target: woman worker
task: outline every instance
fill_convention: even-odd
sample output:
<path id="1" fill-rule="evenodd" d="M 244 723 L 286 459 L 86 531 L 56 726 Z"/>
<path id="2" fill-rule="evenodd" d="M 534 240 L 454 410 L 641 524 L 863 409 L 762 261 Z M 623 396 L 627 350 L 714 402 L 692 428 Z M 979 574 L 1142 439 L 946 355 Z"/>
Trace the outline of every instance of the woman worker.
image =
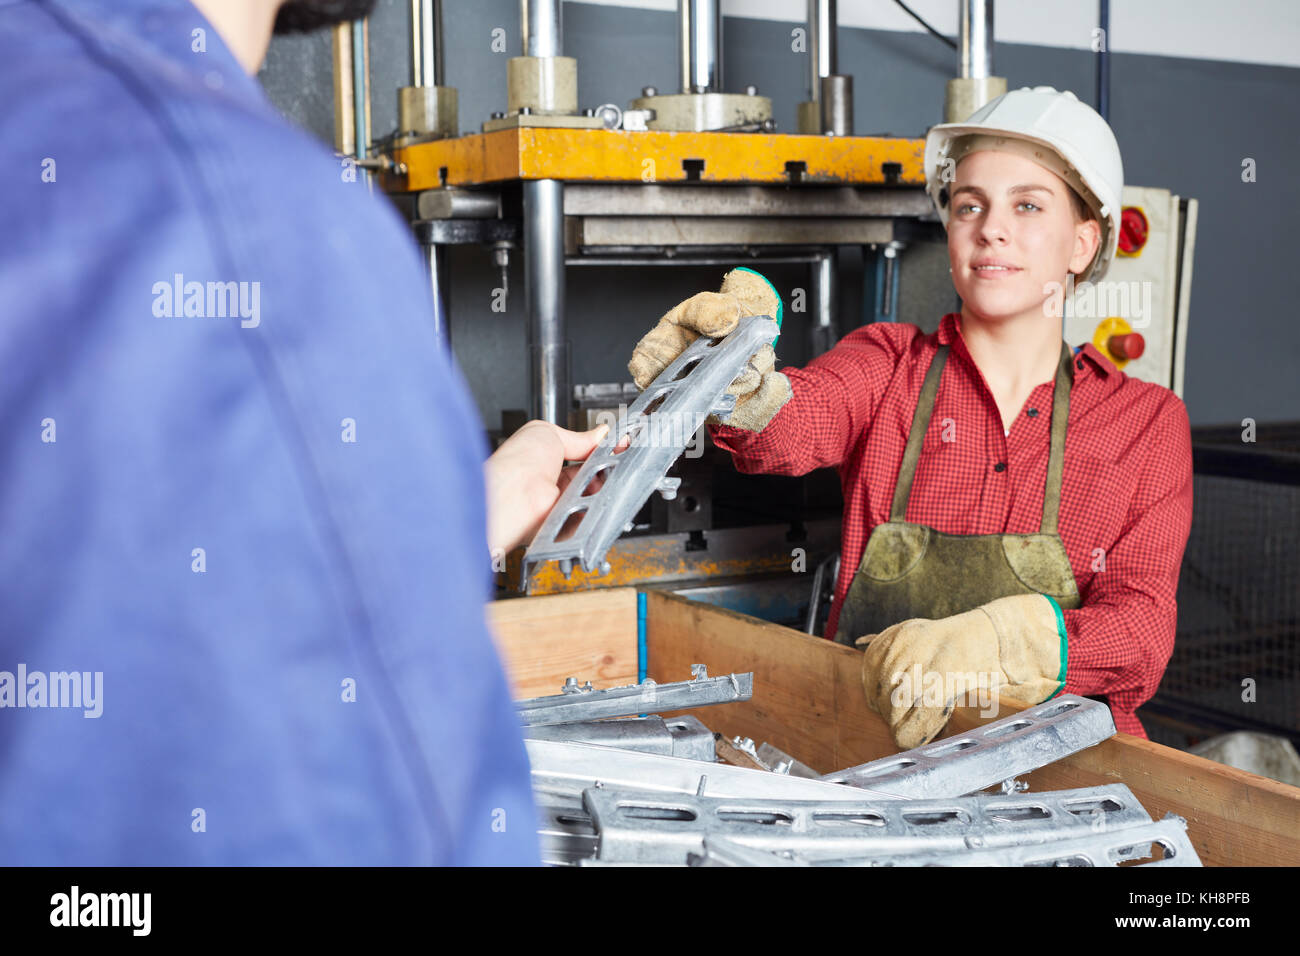
<path id="1" fill-rule="evenodd" d="M 765 345 L 730 389 L 738 398 L 734 412 L 710 431 L 742 472 L 797 475 L 830 465 L 840 472 L 844 502 L 841 568 L 825 634 L 865 648 L 862 675 L 868 705 L 885 719 L 898 746 L 909 749 L 935 738 L 964 697 L 991 692 L 1032 704 L 1062 692 L 1105 696 L 1120 731 L 1146 737 L 1134 711 L 1156 691 L 1174 645 L 1177 577 L 1190 526 L 1192 499 L 1190 432 L 1185 406 L 1169 389 L 1128 377 L 1091 344 L 1070 348 L 1061 337 L 1066 274 L 1096 283 L 1116 252 L 1123 175 L 1119 148 L 1108 123 L 1071 93 L 1038 86 L 1007 92 L 959 123 L 931 128 L 924 147 L 927 187 L 946 229 L 953 282 L 963 304 L 928 335 L 911 324 L 879 323 L 856 329 L 805 368 L 776 371 L 773 347 Z M 698 335 L 723 336 L 746 315 L 782 316 L 780 298 L 765 278 L 745 268 L 729 272 L 719 293 L 700 293 L 668 312 L 637 346 L 628 368 L 642 389 Z"/>

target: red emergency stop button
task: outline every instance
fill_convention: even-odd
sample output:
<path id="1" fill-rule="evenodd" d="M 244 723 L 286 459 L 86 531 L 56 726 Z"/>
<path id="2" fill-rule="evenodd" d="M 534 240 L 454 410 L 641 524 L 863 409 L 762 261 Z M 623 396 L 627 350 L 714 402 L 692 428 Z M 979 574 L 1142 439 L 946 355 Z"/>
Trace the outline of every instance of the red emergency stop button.
<path id="1" fill-rule="evenodd" d="M 1145 343 L 1142 334 L 1134 333 L 1111 335 L 1107 342 L 1107 351 L 1116 358 L 1122 361 L 1133 360 L 1141 357 L 1144 351 Z"/>
<path id="2" fill-rule="evenodd" d="M 1119 252 L 1124 255 L 1133 256 L 1140 254 L 1148 239 L 1150 228 L 1147 218 L 1140 208 L 1130 206 L 1122 209 L 1118 242 Z"/>

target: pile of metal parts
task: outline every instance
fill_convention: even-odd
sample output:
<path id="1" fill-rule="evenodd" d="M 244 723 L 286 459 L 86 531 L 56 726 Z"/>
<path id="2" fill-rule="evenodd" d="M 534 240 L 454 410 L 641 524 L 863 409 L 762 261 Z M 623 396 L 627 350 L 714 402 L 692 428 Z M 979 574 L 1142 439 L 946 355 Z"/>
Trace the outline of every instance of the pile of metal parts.
<path id="1" fill-rule="evenodd" d="M 769 744 L 719 740 L 694 716 L 662 718 L 661 713 L 751 699 L 753 674 L 709 677 L 704 665 L 694 665 L 690 681 L 662 684 L 652 681 L 599 691 L 570 677 L 559 695 L 516 701 L 531 765 L 543 860 L 552 865 L 842 866 L 1201 866 L 1182 819 L 1172 814 L 1154 822 L 1127 786 L 1116 784 L 1030 794 L 1016 777 L 1104 741 L 1116 732 L 1109 709 L 1102 703 L 1069 694 L 957 736 L 831 774 L 821 775 Z M 746 754 L 753 767 L 717 762 L 719 746 Z"/>

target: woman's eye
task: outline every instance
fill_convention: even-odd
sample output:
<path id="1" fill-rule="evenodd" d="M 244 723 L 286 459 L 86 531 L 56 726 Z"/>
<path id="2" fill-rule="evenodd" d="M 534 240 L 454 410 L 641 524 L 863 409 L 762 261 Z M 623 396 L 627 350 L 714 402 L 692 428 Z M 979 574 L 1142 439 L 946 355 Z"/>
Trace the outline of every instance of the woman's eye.
<path id="1" fill-rule="evenodd" d="M 1031 207 L 1036 210 L 1041 209 L 1034 202 L 1025 201 L 1020 204 L 1022 206 Z"/>
<path id="2" fill-rule="evenodd" d="M 964 214 L 976 208 L 973 204 L 964 204 L 958 207 L 958 214 Z"/>

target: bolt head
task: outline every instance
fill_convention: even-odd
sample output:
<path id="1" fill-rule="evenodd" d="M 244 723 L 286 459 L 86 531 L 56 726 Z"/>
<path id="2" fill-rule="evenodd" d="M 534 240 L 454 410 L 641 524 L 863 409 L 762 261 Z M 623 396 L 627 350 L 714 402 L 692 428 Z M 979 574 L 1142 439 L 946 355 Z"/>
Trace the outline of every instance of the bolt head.
<path id="1" fill-rule="evenodd" d="M 751 96 L 758 96 L 758 87 L 755 85 L 748 85 L 745 89 L 746 95 Z"/>
<path id="2" fill-rule="evenodd" d="M 642 91 L 642 97 L 653 97 L 657 95 L 657 88 L 653 86 L 645 86 Z"/>

